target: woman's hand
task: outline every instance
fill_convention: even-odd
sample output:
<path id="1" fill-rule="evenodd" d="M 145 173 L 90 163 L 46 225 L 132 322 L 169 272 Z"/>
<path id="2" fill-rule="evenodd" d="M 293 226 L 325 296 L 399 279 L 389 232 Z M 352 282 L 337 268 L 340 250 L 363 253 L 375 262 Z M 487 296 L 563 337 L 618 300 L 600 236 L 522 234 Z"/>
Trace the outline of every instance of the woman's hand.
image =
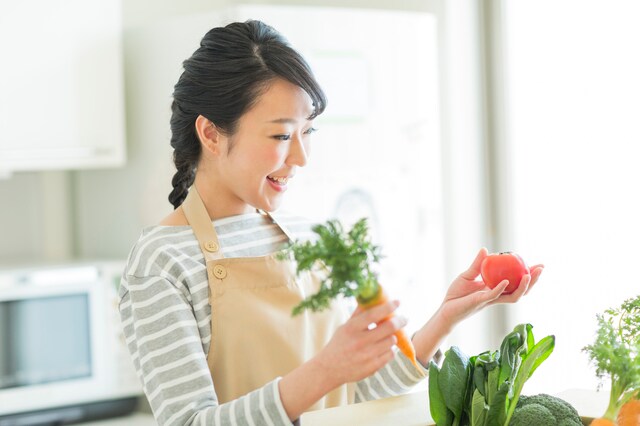
<path id="1" fill-rule="evenodd" d="M 322 365 L 325 372 L 336 380 L 336 386 L 349 382 L 355 382 L 363 379 L 371 375 L 381 368 L 394 357 L 393 346 L 397 343 L 394 333 L 405 326 L 407 322 L 406 318 L 395 315 L 388 319 L 398 306 L 398 301 L 390 301 L 366 310 L 358 308 L 346 323 L 339 327 L 329 342 L 316 358 L 318 362 Z M 369 328 L 371 324 L 378 324 L 373 330 Z"/>
<path id="2" fill-rule="evenodd" d="M 489 305 L 500 303 L 515 303 L 533 288 L 543 270 L 544 266 L 540 264 L 530 267 L 530 274 L 523 276 L 518 288 L 511 294 L 502 294 L 509 283 L 505 279 L 493 289 L 488 288 L 479 276 L 481 264 L 488 254 L 486 249 L 482 248 L 469 268 L 458 276 L 451 284 L 440 307 L 439 312 L 447 323 L 452 327 L 462 320 Z"/>
<path id="3" fill-rule="evenodd" d="M 509 283 L 506 279 L 493 289 L 488 288 L 482 280 L 478 279 L 482 262 L 488 255 L 486 248 L 482 248 L 469 268 L 458 276 L 451 284 L 439 309 L 420 330 L 416 332 L 412 339 L 419 361 L 426 367 L 445 338 L 459 322 L 489 305 L 500 303 L 515 303 L 532 289 L 543 270 L 543 265 L 537 265 L 530 267 L 530 273 L 523 277 L 518 288 L 512 294 L 502 294 Z"/>
<path id="4" fill-rule="evenodd" d="M 362 380 L 380 369 L 394 357 L 393 346 L 396 342 L 395 332 L 406 325 L 406 319 L 399 316 L 388 318 L 398 306 L 398 301 L 390 301 L 366 310 L 357 309 L 348 321 L 338 328 L 327 345 L 313 358 L 283 377 L 278 384 L 281 400 L 289 418 L 295 420 L 314 403 L 329 392 L 344 383 Z M 371 330 L 370 324 L 378 324 Z"/>

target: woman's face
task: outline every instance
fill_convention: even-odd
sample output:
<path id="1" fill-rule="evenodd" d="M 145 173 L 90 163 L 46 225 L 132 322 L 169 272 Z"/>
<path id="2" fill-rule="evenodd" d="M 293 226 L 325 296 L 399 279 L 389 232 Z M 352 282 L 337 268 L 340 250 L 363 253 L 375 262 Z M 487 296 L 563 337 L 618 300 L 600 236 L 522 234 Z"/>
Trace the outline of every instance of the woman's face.
<path id="1" fill-rule="evenodd" d="M 281 205 L 282 198 L 298 168 L 307 164 L 310 146 L 310 134 L 315 130 L 308 118 L 313 112 L 312 100 L 303 89 L 284 80 L 276 79 L 262 94 L 255 105 L 240 118 L 236 133 L 226 141 L 227 146 L 223 147 L 218 169 L 220 182 L 227 193 L 224 201 L 232 210 L 231 214 L 239 214 L 258 208 L 268 211 L 274 211 Z M 229 143 L 232 147 L 228 150 Z"/>

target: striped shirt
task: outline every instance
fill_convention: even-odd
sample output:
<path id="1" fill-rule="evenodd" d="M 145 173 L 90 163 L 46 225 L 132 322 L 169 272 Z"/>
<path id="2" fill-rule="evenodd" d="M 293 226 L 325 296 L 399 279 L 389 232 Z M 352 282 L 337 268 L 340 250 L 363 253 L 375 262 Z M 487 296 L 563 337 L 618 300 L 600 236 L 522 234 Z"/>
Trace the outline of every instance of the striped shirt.
<path id="1" fill-rule="evenodd" d="M 160 425 L 291 425 L 280 398 L 277 378 L 261 388 L 230 402 L 219 405 L 206 359 L 211 338 L 211 308 L 208 302 L 208 282 L 204 257 L 190 226 L 154 226 L 145 228 L 130 253 L 119 291 L 119 308 L 124 335 L 136 370 L 155 417 Z M 226 257 L 243 257 L 268 255 L 282 248 L 287 239 L 281 229 L 266 217 L 257 213 L 249 213 L 213 221 L 218 236 L 221 252 Z M 395 358 L 375 374 L 357 383 L 356 390 L 356 402 L 403 394 L 422 379 L 407 358 L 397 351 Z M 293 235 L 296 240 L 314 239 L 310 222 L 293 216 L 277 215 L 278 219 Z"/>

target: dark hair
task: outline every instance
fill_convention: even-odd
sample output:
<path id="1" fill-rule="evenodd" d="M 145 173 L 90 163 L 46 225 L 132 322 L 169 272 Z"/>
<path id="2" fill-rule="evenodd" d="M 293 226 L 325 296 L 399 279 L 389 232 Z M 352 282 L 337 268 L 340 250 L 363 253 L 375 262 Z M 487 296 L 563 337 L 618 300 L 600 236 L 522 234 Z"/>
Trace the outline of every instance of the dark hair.
<path id="1" fill-rule="evenodd" d="M 243 23 L 237 22 L 210 30 L 203 38 L 198 49 L 183 64 L 184 70 L 174 88 L 170 125 L 172 133 L 171 145 L 174 149 L 173 160 L 177 170 L 172 180 L 173 189 L 168 197 L 174 209 L 181 205 L 194 181 L 196 169 L 201 153 L 201 147 L 195 128 L 195 120 L 200 114 L 213 122 L 221 132 L 230 136 L 235 133 L 239 119 L 256 101 L 273 79 L 282 78 L 302 88 L 310 97 L 314 106 L 312 118 L 322 113 L 326 106 L 326 98 L 307 63 L 301 55 L 289 45 L 286 39 L 270 26 L 254 19 Z"/>

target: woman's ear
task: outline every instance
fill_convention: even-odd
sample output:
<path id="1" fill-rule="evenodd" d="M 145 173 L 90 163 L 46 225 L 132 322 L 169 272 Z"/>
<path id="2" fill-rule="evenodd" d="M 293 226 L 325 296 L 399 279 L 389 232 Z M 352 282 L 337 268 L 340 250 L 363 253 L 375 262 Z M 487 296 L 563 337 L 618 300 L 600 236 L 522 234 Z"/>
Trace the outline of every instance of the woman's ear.
<path id="1" fill-rule="evenodd" d="M 203 149 L 213 155 L 219 155 L 223 152 L 222 147 L 227 138 L 219 130 L 215 124 L 205 117 L 201 115 L 199 115 L 196 120 L 195 125 L 197 134 L 203 148 Z"/>

